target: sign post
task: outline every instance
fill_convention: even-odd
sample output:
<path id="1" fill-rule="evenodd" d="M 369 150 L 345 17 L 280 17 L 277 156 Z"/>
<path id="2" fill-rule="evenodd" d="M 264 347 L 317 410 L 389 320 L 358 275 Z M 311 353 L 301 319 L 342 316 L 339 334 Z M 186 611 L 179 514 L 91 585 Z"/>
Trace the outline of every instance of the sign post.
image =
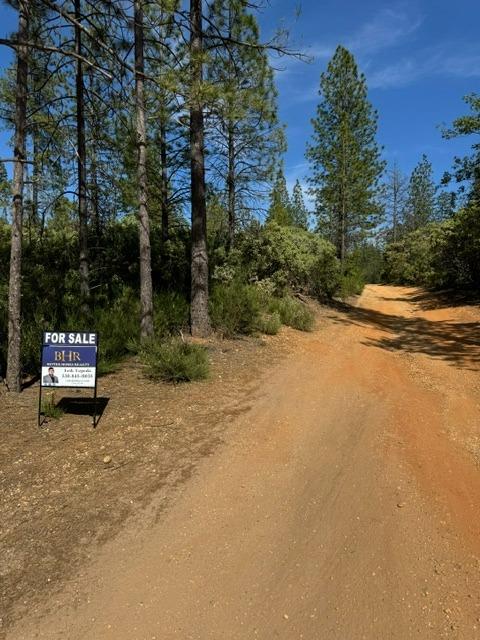
<path id="1" fill-rule="evenodd" d="M 93 426 L 96 427 L 97 417 L 97 370 L 98 334 L 90 332 L 74 332 L 47 331 L 43 333 L 38 414 L 38 425 L 44 424 L 40 417 L 44 414 L 42 410 L 42 388 L 90 388 L 94 390 Z"/>

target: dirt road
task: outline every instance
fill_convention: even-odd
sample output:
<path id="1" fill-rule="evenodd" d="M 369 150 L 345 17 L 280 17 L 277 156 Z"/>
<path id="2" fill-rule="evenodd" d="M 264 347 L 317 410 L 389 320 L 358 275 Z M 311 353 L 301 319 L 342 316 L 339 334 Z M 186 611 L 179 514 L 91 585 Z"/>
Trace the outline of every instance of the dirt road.
<path id="1" fill-rule="evenodd" d="M 7 639 L 118 640 L 208 640 L 295 639 L 316 640 L 480 638 L 480 502 L 479 433 L 480 415 L 478 311 L 465 308 L 431 308 L 430 298 L 411 288 L 368 286 L 355 309 L 332 311 L 324 329 L 299 338 L 293 354 L 264 376 L 261 398 L 234 423 L 226 444 L 204 462 L 170 509 L 155 526 L 142 527 L 141 519 L 108 544 L 56 597 L 10 629 Z"/>

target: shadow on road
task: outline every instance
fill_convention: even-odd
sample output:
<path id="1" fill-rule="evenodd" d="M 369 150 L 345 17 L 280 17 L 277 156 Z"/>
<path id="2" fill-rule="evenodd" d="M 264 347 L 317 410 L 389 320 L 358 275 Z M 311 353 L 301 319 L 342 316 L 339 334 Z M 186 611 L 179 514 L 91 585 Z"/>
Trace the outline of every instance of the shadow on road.
<path id="1" fill-rule="evenodd" d="M 385 332 L 385 336 L 366 339 L 363 344 L 387 350 L 392 352 L 421 353 L 444 360 L 459 368 L 477 370 L 480 362 L 480 324 L 476 322 L 464 322 L 432 321 L 417 317 L 407 317 L 386 314 L 376 310 L 360 308 L 345 304 L 336 304 L 336 308 L 343 314 L 332 319 L 338 322 L 360 326 L 372 327 Z M 405 298 L 410 302 L 413 300 Z"/>
<path id="2" fill-rule="evenodd" d="M 380 299 L 386 301 L 392 301 L 412 303 L 418 305 L 418 308 L 423 311 L 428 311 L 445 308 L 463 306 L 478 306 L 480 303 L 480 297 L 469 292 L 463 292 L 448 290 L 431 292 L 423 289 L 413 289 L 410 293 L 406 293 L 402 296 L 396 297 L 381 297 Z"/>

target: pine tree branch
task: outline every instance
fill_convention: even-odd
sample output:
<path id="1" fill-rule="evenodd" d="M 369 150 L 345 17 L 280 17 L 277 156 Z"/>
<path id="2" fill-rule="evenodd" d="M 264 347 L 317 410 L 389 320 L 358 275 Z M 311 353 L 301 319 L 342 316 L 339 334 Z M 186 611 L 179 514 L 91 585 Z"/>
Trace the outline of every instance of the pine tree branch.
<path id="1" fill-rule="evenodd" d="M 83 62 L 88 66 L 95 69 L 112 81 L 113 76 L 108 72 L 83 56 L 76 53 L 76 52 L 53 46 L 41 45 L 35 42 L 28 42 L 10 39 L 0 38 L 0 45 L 8 46 L 13 49 L 23 46 L 46 52 L 50 52 L 59 53 L 66 56 L 74 58 Z"/>

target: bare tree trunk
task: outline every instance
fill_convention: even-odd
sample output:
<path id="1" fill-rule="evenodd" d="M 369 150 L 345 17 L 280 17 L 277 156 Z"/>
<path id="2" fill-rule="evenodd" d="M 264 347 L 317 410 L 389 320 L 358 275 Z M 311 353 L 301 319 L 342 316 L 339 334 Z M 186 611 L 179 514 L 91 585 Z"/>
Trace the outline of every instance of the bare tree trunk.
<path id="1" fill-rule="evenodd" d="M 227 252 L 233 247 L 236 223 L 235 200 L 235 148 L 234 127 L 231 116 L 234 106 L 233 100 L 230 98 L 228 102 L 227 125 L 228 168 L 227 173 L 228 229 Z M 233 23 L 234 17 L 230 3 L 228 9 L 228 37 L 231 41 L 233 34 Z M 228 76 L 230 82 L 235 75 L 235 69 L 230 56 L 228 58 Z"/>
<path id="2" fill-rule="evenodd" d="M 161 200 L 162 216 L 161 220 L 162 240 L 164 242 L 168 240 L 169 236 L 169 214 L 168 191 L 168 178 L 167 155 L 166 128 L 164 119 L 164 115 L 162 115 L 160 123 L 160 144 L 161 166 Z"/>
<path id="3" fill-rule="evenodd" d="M 229 122 L 228 129 L 228 170 L 227 179 L 228 201 L 228 233 L 227 250 L 231 249 L 234 243 L 235 230 L 236 226 L 236 215 L 235 208 L 236 204 L 235 191 L 235 145 L 232 125 Z"/>
<path id="4" fill-rule="evenodd" d="M 35 227 L 38 227 L 39 221 L 39 184 L 41 172 L 40 171 L 39 153 L 38 144 L 38 133 L 35 129 L 33 132 L 33 146 L 32 150 L 33 154 L 32 189 L 32 220 Z"/>
<path id="5" fill-rule="evenodd" d="M 83 62 L 77 57 L 76 70 L 76 109 L 77 143 L 78 205 L 79 231 L 79 263 L 81 308 L 84 315 L 88 315 L 90 310 L 89 264 L 88 251 L 88 224 L 87 201 L 86 166 L 85 126 L 84 105 Z M 82 30 L 75 25 L 75 51 L 78 56 L 82 56 Z M 78 23 L 81 19 L 81 0 L 75 0 L 75 18 Z"/>
<path id="6" fill-rule="evenodd" d="M 90 218 L 93 222 L 97 247 L 101 234 L 101 227 L 99 201 L 98 168 L 97 163 L 97 141 L 100 137 L 98 123 L 92 111 L 92 125 L 92 133 L 90 146 L 91 146 L 90 176 L 89 195 L 89 200 L 91 208 L 91 214 Z M 93 97 L 95 94 L 95 82 L 93 68 L 88 68 L 89 88 L 91 95 L 90 99 L 93 103 Z"/>
<path id="7" fill-rule="evenodd" d="M 95 143 L 92 143 L 91 160 L 91 164 L 90 168 L 91 172 L 91 192 L 90 196 L 92 217 L 97 243 L 97 247 L 100 238 L 102 229 L 101 227 L 99 203 L 98 167 L 97 166 L 97 151 Z"/>
<path id="8" fill-rule="evenodd" d="M 203 75 L 203 65 L 202 61 L 203 47 L 202 20 L 202 0 L 190 0 L 190 44 L 191 90 L 190 123 L 191 177 L 191 215 L 192 233 L 191 276 L 191 333 L 195 336 L 207 336 L 211 331 L 208 309 L 208 263 L 207 240 L 205 175 L 204 154 L 204 131 L 203 100 L 201 94 Z"/>
<path id="9" fill-rule="evenodd" d="M 393 200 L 392 215 L 393 237 L 393 242 L 397 242 L 398 232 L 398 222 L 400 186 L 400 175 L 395 161 L 393 172 L 393 178 L 392 190 Z"/>
<path id="10" fill-rule="evenodd" d="M 345 264 L 346 250 L 347 217 L 347 208 L 346 204 L 347 192 L 346 163 L 347 163 L 345 139 L 344 140 L 344 135 L 342 132 L 342 194 L 340 227 L 339 232 L 340 236 L 340 240 L 338 248 L 338 256 L 341 262 L 342 270 Z"/>
<path id="11" fill-rule="evenodd" d="M 24 181 L 24 163 L 26 152 L 26 121 L 27 99 L 28 63 L 28 51 L 26 46 L 18 46 L 17 53 L 16 98 L 14 155 L 15 161 L 12 189 L 13 193 L 13 203 L 10 266 L 8 304 L 8 345 L 6 378 L 9 391 L 21 392 L 21 276 L 22 242 L 23 199 Z M 18 38 L 20 42 L 28 42 L 29 18 L 29 0 L 19 0 L 19 19 Z"/>
<path id="12" fill-rule="evenodd" d="M 147 183 L 146 150 L 145 106 L 144 95 L 144 51 L 143 0 L 135 0 L 134 6 L 135 60 L 135 88 L 136 110 L 137 146 L 138 152 L 137 181 L 139 210 L 138 214 L 139 224 L 140 279 L 140 294 L 141 312 L 140 333 L 142 341 L 153 335 L 153 294 L 151 270 L 151 255 L 149 218 L 147 206 Z"/>

